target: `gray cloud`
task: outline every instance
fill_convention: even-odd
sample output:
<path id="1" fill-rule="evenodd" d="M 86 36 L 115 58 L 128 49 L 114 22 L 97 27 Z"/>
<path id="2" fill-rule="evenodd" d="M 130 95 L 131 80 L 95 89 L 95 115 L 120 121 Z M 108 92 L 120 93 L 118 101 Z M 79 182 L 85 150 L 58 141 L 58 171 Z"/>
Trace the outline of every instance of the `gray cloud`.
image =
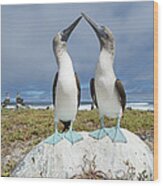
<path id="1" fill-rule="evenodd" d="M 109 26 L 113 32 L 116 42 L 115 70 L 118 78 L 122 79 L 126 89 L 126 91 L 133 95 L 128 97 L 131 98 L 138 93 L 150 93 L 149 97 L 152 98 L 153 94 L 153 2 L 135 2 L 129 3 L 116 3 L 64 4 L 25 5 L 16 5 L 12 6 L 6 5 L 2 5 L 2 94 L 3 96 L 6 91 L 10 91 L 14 95 L 18 90 L 23 91 L 42 91 L 50 100 L 52 82 L 54 75 L 57 70 L 57 67 L 52 49 L 52 39 L 55 34 L 66 27 L 79 15 L 81 11 L 85 12 L 100 24 Z M 89 79 L 93 77 L 97 59 L 98 61 L 99 47 L 98 41 L 92 30 L 83 19 L 75 31 L 74 31 L 68 44 L 68 49 L 72 57 L 74 67 L 79 75 L 82 86 L 88 88 L 83 90 L 82 99 L 89 99 Z"/>

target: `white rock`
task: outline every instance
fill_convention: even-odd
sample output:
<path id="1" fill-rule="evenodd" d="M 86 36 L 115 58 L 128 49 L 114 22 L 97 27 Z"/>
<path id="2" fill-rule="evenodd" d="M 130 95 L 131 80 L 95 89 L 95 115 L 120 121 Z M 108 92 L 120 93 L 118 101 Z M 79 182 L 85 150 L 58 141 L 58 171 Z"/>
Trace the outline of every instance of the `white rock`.
<path id="1" fill-rule="evenodd" d="M 122 130 L 128 141 L 126 144 L 122 143 L 112 143 L 108 136 L 107 136 L 100 140 L 96 140 L 88 136 L 89 133 L 85 132 L 81 132 L 82 137 L 85 139 L 73 145 L 72 145 L 65 139 L 60 142 L 56 145 L 51 145 L 44 143 L 44 141 L 39 144 L 29 152 L 26 156 L 23 161 L 20 162 L 13 172 L 11 176 L 18 177 L 30 177 L 67 178 L 78 177 L 78 178 L 86 172 L 91 168 L 94 172 L 99 170 L 105 173 L 105 178 L 110 179 L 138 179 L 139 174 L 146 170 L 145 175 L 148 175 L 148 180 L 153 180 L 153 155 L 149 148 L 139 137 L 132 133 L 122 128 Z"/>

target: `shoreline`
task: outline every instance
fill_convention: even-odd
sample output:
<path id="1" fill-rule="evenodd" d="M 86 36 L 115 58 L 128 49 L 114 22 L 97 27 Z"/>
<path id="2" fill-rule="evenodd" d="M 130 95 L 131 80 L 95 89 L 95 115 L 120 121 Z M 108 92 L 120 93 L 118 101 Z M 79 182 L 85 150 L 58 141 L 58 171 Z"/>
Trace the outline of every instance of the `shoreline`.
<path id="1" fill-rule="evenodd" d="M 128 102 L 126 105 L 126 109 L 132 110 L 149 111 L 154 111 L 154 105 L 153 103 L 143 102 Z M 24 106 L 21 107 L 25 109 L 44 110 L 53 109 L 53 105 L 52 104 L 42 103 L 28 103 Z M 90 111 L 91 109 L 91 103 L 88 103 L 84 102 L 86 103 L 81 103 L 81 104 L 78 110 L 80 111 L 83 110 Z M 9 105 L 5 108 L 8 109 L 15 109 L 17 104 L 13 103 Z"/>

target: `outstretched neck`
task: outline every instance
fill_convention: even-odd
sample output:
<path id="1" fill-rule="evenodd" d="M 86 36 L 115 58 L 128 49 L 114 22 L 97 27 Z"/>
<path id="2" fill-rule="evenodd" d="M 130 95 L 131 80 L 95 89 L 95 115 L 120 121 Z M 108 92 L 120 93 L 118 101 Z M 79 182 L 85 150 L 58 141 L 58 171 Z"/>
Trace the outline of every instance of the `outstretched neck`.
<path id="1" fill-rule="evenodd" d="M 67 53 L 67 48 L 66 44 L 64 45 L 58 45 L 53 47 L 54 53 L 57 60 L 57 62 L 59 58 L 63 56 L 66 51 Z"/>
<path id="2" fill-rule="evenodd" d="M 104 48 L 102 48 L 100 52 L 99 61 L 100 65 L 103 66 L 106 70 L 109 69 L 113 69 L 114 59 L 114 55 L 113 55 Z"/>
<path id="3" fill-rule="evenodd" d="M 68 73 L 73 72 L 73 67 L 71 58 L 67 51 L 67 49 L 65 50 L 66 49 L 61 49 L 56 55 L 57 65 L 58 63 L 59 72 L 64 72 L 68 71 L 70 72 Z"/>

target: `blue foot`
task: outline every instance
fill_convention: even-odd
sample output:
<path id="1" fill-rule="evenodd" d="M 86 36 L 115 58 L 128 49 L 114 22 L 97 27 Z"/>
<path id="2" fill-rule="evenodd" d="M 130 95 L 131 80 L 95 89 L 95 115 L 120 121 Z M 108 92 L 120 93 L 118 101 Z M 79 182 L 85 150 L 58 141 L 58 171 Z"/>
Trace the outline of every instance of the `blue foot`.
<path id="1" fill-rule="evenodd" d="M 107 131 L 106 133 L 107 129 L 108 128 L 102 128 L 95 131 L 91 132 L 90 132 L 89 136 L 90 136 L 94 138 L 99 140 L 100 139 L 101 139 L 107 135 Z"/>
<path id="2" fill-rule="evenodd" d="M 126 138 L 120 129 L 120 127 L 113 127 L 107 130 L 108 137 L 109 136 L 111 138 L 112 142 L 116 142 L 127 143 L 127 139 Z"/>
<path id="3" fill-rule="evenodd" d="M 45 141 L 45 143 L 50 144 L 54 144 L 54 145 L 61 141 L 63 138 L 62 134 L 61 134 L 57 132 L 55 132 L 52 136 L 48 137 Z"/>
<path id="4" fill-rule="evenodd" d="M 65 133 L 64 138 L 68 140 L 71 144 L 73 144 L 81 140 L 83 140 L 83 137 L 81 136 L 82 135 L 74 131 L 70 130 L 69 131 Z"/>

